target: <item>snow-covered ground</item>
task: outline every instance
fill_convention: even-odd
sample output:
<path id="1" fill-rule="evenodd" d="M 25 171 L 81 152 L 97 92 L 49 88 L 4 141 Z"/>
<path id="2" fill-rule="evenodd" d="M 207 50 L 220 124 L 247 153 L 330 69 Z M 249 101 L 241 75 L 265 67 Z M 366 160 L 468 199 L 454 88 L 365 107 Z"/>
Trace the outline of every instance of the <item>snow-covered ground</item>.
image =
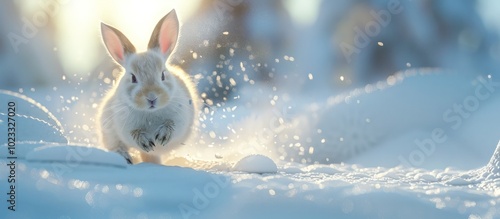
<path id="1" fill-rule="evenodd" d="M 97 32 L 98 20 L 105 20 L 127 28 L 126 33 L 149 37 L 139 29 L 146 28 L 143 18 L 154 19 L 171 9 L 162 4 L 193 6 L 177 3 L 99 2 L 95 1 L 45 1 L 62 3 L 53 7 L 1 2 L 0 34 L 25 32 L 23 17 L 42 19 L 41 11 L 53 9 L 54 22 L 39 28 L 39 33 L 20 45 L 20 53 L 13 52 L 8 38 L 0 38 L 0 165 L 0 218 L 299 218 L 435 218 L 500 219 L 500 113 L 500 90 L 497 4 L 493 0 L 463 1 L 402 0 L 403 11 L 397 15 L 352 56 L 353 60 L 347 63 L 339 43 L 356 43 L 354 27 L 373 25 L 373 12 L 384 13 L 390 1 L 315 1 L 311 4 L 300 1 L 245 1 L 207 0 L 192 19 L 184 18 L 178 55 L 197 83 L 205 102 L 194 134 L 188 143 L 165 156 L 165 165 L 142 163 L 129 166 L 119 154 L 104 150 L 96 138 L 95 114 L 103 95 L 112 85 L 119 72 L 105 54 Z M 55 41 L 76 41 L 75 48 Z M 20 13 L 28 9 L 34 13 Z"/>
<path id="2" fill-rule="evenodd" d="M 18 160 L 17 181 L 16 212 L 8 212 L 5 207 L 1 210 L 6 218 L 35 218 L 42 214 L 48 218 L 498 218 L 500 214 L 497 204 L 500 200 L 498 154 L 497 150 L 497 157 L 487 167 L 472 171 L 406 169 L 401 167 L 389 168 L 363 168 L 356 165 L 315 165 L 305 166 L 293 164 L 281 166 L 277 174 L 250 174 L 241 172 L 196 170 L 189 168 L 143 164 L 130 166 L 117 162 L 112 165 L 59 162 L 44 162 L 33 157 L 32 160 Z M 108 155 L 102 157 L 107 163 L 116 156 Z M 2 159 L 2 176 L 8 175 Z M 91 156 L 98 151 L 88 151 L 84 156 Z M 68 153 L 78 149 L 68 149 Z"/>
<path id="3" fill-rule="evenodd" d="M 6 139 L 2 140 L 0 150 L 0 187 L 4 200 L 0 211 L 3 218 L 79 218 L 500 218 L 500 145 L 493 156 L 496 143 L 500 138 L 495 129 L 499 101 L 495 94 L 498 85 L 494 76 L 459 76 L 420 70 L 409 70 L 377 83 L 340 95 L 312 99 L 307 95 L 294 98 L 294 103 L 303 103 L 290 115 L 281 115 L 288 125 L 275 130 L 276 138 L 253 139 L 241 135 L 255 136 L 251 132 L 236 127 L 247 127 L 253 120 L 249 129 L 260 130 L 270 123 L 260 124 L 254 115 L 248 114 L 248 119 L 236 119 L 249 112 L 256 112 L 258 107 L 248 109 L 236 102 L 240 109 L 207 111 L 201 123 L 205 125 L 191 145 L 179 151 L 167 166 L 148 164 L 129 165 L 117 154 L 82 145 L 86 140 L 76 143 L 77 138 L 92 139 L 91 135 L 78 135 L 70 132 L 91 132 L 89 121 L 81 119 L 85 108 L 68 100 L 78 100 L 79 90 L 72 87 L 60 87 L 57 91 L 67 95 L 59 100 L 52 100 L 54 90 L 23 91 L 24 95 L 16 92 L 2 91 L 0 102 L 7 104 L 10 100 L 16 103 L 16 134 L 15 203 L 8 203 L 11 191 L 7 179 L 12 174 Z M 449 115 L 449 121 L 441 117 L 449 110 L 454 113 L 454 103 L 463 104 L 467 117 L 457 117 L 460 113 Z M 6 105 L 0 112 L 1 133 L 7 133 L 8 111 Z M 346 156 L 334 157 L 328 163 L 324 158 L 338 155 L 339 151 L 351 150 Z M 70 131 L 69 118 L 74 118 L 81 125 Z M 246 151 L 241 145 L 248 146 L 249 141 L 257 146 Z M 334 141 L 340 136 L 332 135 L 342 130 L 343 141 Z M 257 156 L 241 158 L 253 152 L 268 156 Z M 300 136 L 280 139 L 281 135 L 293 135 Z M 362 119 L 364 126 L 358 126 L 358 117 Z M 421 147 L 416 140 L 429 143 Z M 37 102 L 52 102 L 51 107 Z M 392 104 L 377 104 L 381 99 Z M 7 208 L 15 204 L 15 213 Z M 228 122 L 229 115 L 238 115 Z M 425 138 L 434 141 L 434 148 Z M 321 136 L 318 129 L 328 133 Z M 270 111 L 264 106 L 261 112 Z M 235 130 L 226 128 L 229 123 Z M 427 90 L 420 89 L 424 83 Z M 246 101 L 244 95 L 238 100 Z"/>

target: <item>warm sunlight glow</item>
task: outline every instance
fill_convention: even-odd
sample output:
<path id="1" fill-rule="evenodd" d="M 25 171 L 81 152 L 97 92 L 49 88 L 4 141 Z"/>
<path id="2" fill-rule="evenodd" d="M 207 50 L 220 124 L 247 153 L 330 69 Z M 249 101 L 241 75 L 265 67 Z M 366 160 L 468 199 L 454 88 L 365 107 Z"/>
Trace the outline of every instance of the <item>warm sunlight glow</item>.
<path id="1" fill-rule="evenodd" d="M 302 25 L 309 25 L 315 22 L 317 18 L 320 7 L 322 1 L 318 0 L 311 0 L 307 1 L 297 0 L 287 0 L 283 2 L 290 13 L 290 14 L 297 24 Z"/>
<path id="2" fill-rule="evenodd" d="M 172 9 L 176 9 L 181 26 L 185 20 L 189 18 L 193 14 L 197 7 L 199 1 L 190 1 L 188 2 L 179 0 L 169 1 L 156 0 L 147 2 L 131 0 L 127 0 L 123 1 L 108 1 L 100 4 L 105 4 L 106 11 L 102 11 L 101 18 L 103 21 L 116 27 L 122 31 L 131 41 L 135 45 L 137 50 L 141 51 L 145 50 L 153 29 L 158 21 Z"/>
<path id="3" fill-rule="evenodd" d="M 170 1 L 155 0 L 146 2 L 129 0 L 98 1 L 94 0 L 87 1 L 71 1 L 61 6 L 61 10 L 54 16 L 59 29 L 57 33 L 59 41 L 57 46 L 57 50 L 62 60 L 64 70 L 69 75 L 78 75 L 87 73 L 92 71 L 96 62 L 104 56 L 99 55 L 101 51 L 105 51 L 102 47 L 100 36 L 100 32 L 99 25 L 101 21 L 111 25 L 121 30 L 131 41 L 136 47 L 138 51 L 143 51 L 146 47 L 150 36 L 155 24 L 167 13 L 175 8 L 181 24 L 192 15 L 197 8 L 199 1 L 189 1 L 189 3 L 180 0 Z"/>

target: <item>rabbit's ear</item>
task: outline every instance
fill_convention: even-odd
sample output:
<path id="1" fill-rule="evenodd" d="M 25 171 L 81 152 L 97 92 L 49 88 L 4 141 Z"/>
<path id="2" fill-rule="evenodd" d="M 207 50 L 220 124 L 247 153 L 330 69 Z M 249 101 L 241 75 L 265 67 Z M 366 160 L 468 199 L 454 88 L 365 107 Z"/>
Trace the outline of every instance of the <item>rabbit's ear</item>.
<path id="1" fill-rule="evenodd" d="M 172 10 L 158 22 L 153 32 L 148 45 L 148 49 L 157 49 L 166 57 L 172 52 L 174 48 L 178 38 L 179 26 L 179 22 L 175 10 Z"/>
<path id="2" fill-rule="evenodd" d="M 104 43 L 109 53 L 115 61 L 122 65 L 123 65 L 125 59 L 127 55 L 132 54 L 136 52 L 135 47 L 131 43 L 125 36 L 125 35 L 115 28 L 105 24 L 101 22 L 101 32 Z"/>

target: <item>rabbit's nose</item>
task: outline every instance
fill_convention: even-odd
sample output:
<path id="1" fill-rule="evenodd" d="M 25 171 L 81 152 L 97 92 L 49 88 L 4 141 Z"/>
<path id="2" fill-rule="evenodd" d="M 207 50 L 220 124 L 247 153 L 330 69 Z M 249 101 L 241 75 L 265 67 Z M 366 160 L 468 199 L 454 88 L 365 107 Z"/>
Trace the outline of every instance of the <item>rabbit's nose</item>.
<path id="1" fill-rule="evenodd" d="M 157 98 L 157 96 L 153 93 L 148 93 L 147 97 L 146 95 L 147 102 L 148 100 L 149 105 L 154 106 L 156 102 Z"/>
<path id="2" fill-rule="evenodd" d="M 154 99 L 146 98 L 149 104 L 151 105 L 155 105 L 157 98 L 156 96 Z"/>

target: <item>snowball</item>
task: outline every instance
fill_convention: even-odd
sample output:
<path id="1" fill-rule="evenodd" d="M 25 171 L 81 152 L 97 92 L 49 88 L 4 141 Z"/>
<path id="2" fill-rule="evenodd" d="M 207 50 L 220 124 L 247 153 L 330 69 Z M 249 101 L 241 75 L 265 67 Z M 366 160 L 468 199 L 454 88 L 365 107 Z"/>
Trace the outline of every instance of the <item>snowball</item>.
<path id="1" fill-rule="evenodd" d="M 274 161 L 270 158 L 266 156 L 257 154 L 253 155 L 250 155 L 245 157 L 240 160 L 234 165 L 233 170 L 251 173 L 276 173 L 277 171 L 277 166 Z"/>

